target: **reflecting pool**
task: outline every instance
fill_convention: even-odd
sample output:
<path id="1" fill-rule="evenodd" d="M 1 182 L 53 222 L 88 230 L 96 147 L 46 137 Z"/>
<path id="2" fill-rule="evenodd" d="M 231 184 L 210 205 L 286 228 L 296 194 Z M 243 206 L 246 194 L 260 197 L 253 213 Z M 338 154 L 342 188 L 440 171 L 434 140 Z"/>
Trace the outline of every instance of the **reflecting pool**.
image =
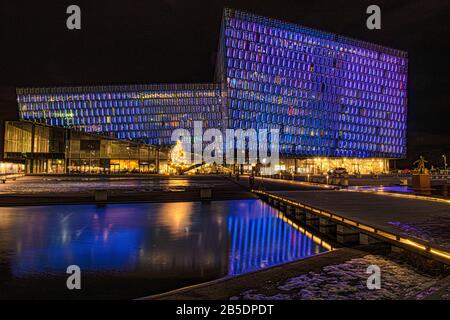
<path id="1" fill-rule="evenodd" d="M 327 244 L 314 242 L 278 211 L 260 200 L 237 200 L 235 201 L 123 204 L 111 204 L 102 206 L 90 205 L 74 205 L 11 207 L 0 207 L 0 298 L 134 298 L 162 292 L 230 275 L 237 275 L 314 255 L 327 250 Z M 66 285 L 66 270 L 69 265 L 78 265 L 81 269 L 81 290 L 67 290 Z"/>

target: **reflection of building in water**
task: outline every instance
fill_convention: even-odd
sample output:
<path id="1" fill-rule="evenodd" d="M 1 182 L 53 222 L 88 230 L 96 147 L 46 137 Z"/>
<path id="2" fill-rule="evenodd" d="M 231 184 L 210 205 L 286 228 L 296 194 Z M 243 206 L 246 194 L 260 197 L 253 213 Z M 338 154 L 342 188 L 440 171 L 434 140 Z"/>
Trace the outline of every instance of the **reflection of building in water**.
<path id="1" fill-rule="evenodd" d="M 175 286 L 184 285 L 252 271 L 316 254 L 325 251 L 324 246 L 315 243 L 293 224 L 269 205 L 257 200 L 241 200 L 204 203 L 196 202 L 129 204 L 117 204 L 100 207 L 92 205 L 70 205 L 26 208 L 16 207 L 4 208 L 0 217 L 0 271 L 8 275 L 9 279 L 34 278 L 44 275 L 64 274 L 68 264 L 77 264 L 88 274 L 111 277 L 111 282 L 116 277 L 142 278 L 146 281 L 163 283 L 165 290 L 175 289 L 165 282 L 176 282 Z M 14 228 L 14 233 L 1 232 L 5 228 Z"/>
<path id="2" fill-rule="evenodd" d="M 192 216 L 193 212 L 194 204 L 193 202 L 177 202 L 173 203 L 166 203 L 162 204 L 162 209 L 158 213 L 157 220 L 159 225 L 166 227 L 172 237 L 177 238 L 183 237 L 187 236 L 191 229 L 192 223 Z"/>
<path id="3" fill-rule="evenodd" d="M 137 275 L 155 279 L 173 278 L 182 279 L 218 278 L 226 274 L 228 257 L 227 252 L 227 227 L 221 209 L 217 210 L 218 215 L 203 213 L 200 203 L 169 203 L 171 204 L 117 205 L 102 207 L 88 206 L 62 206 L 54 207 L 55 211 L 42 207 L 27 208 L 26 215 L 21 213 L 21 208 L 6 208 L 0 220 L 0 232 L 3 225 L 14 224 L 18 232 L 8 235 L 0 244 L 0 256 L 6 256 L 5 252 L 14 252 L 12 260 L 7 263 L 3 260 L 14 277 L 29 277 L 34 273 L 59 272 L 71 264 L 78 264 L 84 271 L 101 273 L 118 272 L 132 272 Z"/>
<path id="4" fill-rule="evenodd" d="M 229 267 L 229 275 L 236 275 L 296 260 L 326 251 L 326 249 L 316 243 L 302 232 L 292 223 L 287 223 L 287 219 L 282 215 L 267 214 L 267 212 L 261 216 L 250 218 L 243 216 L 229 216 L 228 226 L 232 241 L 231 247 Z"/>

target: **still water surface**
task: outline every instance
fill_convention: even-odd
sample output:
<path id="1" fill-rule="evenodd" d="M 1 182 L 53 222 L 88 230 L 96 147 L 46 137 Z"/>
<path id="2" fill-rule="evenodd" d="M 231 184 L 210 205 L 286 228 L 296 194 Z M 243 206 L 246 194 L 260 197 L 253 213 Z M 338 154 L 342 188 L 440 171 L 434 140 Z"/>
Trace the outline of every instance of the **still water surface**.
<path id="1" fill-rule="evenodd" d="M 238 200 L 205 203 L 195 202 L 92 205 L 71 205 L 0 208 L 0 298 L 134 298 L 166 291 L 230 275 L 237 275 L 317 254 L 326 250 L 290 224 L 284 221 L 281 213 L 260 200 Z M 82 271 L 82 290 L 66 290 L 66 268 L 70 265 L 79 265 Z"/>

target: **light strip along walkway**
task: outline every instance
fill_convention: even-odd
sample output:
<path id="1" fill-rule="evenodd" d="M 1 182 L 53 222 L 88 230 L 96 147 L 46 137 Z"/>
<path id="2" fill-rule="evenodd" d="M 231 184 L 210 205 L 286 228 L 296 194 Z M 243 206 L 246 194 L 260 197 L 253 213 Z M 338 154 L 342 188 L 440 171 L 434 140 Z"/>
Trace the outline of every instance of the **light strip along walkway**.
<path id="1" fill-rule="evenodd" d="M 404 248 L 409 249 L 434 258 L 449 265 L 450 263 L 450 204 L 445 201 L 436 201 L 429 199 L 395 196 L 374 193 L 356 192 L 343 192 L 331 190 L 309 191 L 298 191 L 294 190 L 276 191 L 253 190 L 256 194 L 274 199 L 291 206 L 303 208 L 319 216 L 327 218 L 334 222 L 358 229 L 362 232 L 388 241 Z"/>

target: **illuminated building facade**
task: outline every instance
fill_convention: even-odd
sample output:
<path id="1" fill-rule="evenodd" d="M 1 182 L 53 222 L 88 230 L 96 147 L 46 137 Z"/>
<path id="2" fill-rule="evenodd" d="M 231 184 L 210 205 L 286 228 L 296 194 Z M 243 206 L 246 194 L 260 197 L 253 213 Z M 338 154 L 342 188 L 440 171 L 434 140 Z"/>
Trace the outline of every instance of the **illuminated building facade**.
<path id="1" fill-rule="evenodd" d="M 227 108 L 228 126 L 232 128 L 280 129 L 280 155 L 290 158 L 316 158 L 315 164 L 297 163 L 294 167 L 303 167 L 306 172 L 323 173 L 349 157 L 352 164 L 351 171 L 386 171 L 386 158 L 402 158 L 406 156 L 407 78 L 408 66 L 407 53 L 373 44 L 238 11 L 226 9 L 224 13 L 216 72 L 216 81 L 221 82 Z M 336 163 L 329 163 L 318 158 L 337 158 Z M 366 161 L 357 159 L 371 159 Z"/>
<path id="2" fill-rule="evenodd" d="M 58 174 L 73 173 L 91 173 L 104 174 L 127 173 L 157 173 L 159 168 L 163 167 L 167 157 L 155 147 L 135 142 L 104 136 L 85 133 L 75 130 L 24 121 L 6 121 L 5 129 L 4 159 L 13 163 L 23 163 L 22 172 L 29 174 L 44 173 Z"/>
<path id="3" fill-rule="evenodd" d="M 204 127 L 222 128 L 221 99 L 219 85 L 211 84 L 165 84 L 163 85 L 142 85 L 42 88 L 33 88 L 17 89 L 17 96 L 21 120 L 39 121 L 49 125 L 67 127 L 90 133 L 106 133 L 120 139 L 130 139 L 153 145 L 172 145 L 171 136 L 173 130 L 180 128 L 193 129 L 193 121 L 203 121 Z"/>
<path id="4" fill-rule="evenodd" d="M 174 129 L 181 128 L 193 129 L 193 121 L 202 119 L 204 128 L 259 129 L 278 129 L 280 133 L 280 154 L 283 159 L 284 170 L 309 173 L 325 173 L 334 167 L 345 166 L 349 172 L 369 173 L 388 171 L 388 159 L 406 158 L 407 79 L 408 67 L 407 53 L 378 45 L 230 9 L 224 9 L 214 84 L 104 86 L 61 88 L 28 88 L 16 90 L 20 116 L 23 120 L 39 121 L 51 125 L 68 127 L 94 133 L 107 133 L 119 139 L 129 139 L 155 145 L 172 145 L 171 136 Z"/>

